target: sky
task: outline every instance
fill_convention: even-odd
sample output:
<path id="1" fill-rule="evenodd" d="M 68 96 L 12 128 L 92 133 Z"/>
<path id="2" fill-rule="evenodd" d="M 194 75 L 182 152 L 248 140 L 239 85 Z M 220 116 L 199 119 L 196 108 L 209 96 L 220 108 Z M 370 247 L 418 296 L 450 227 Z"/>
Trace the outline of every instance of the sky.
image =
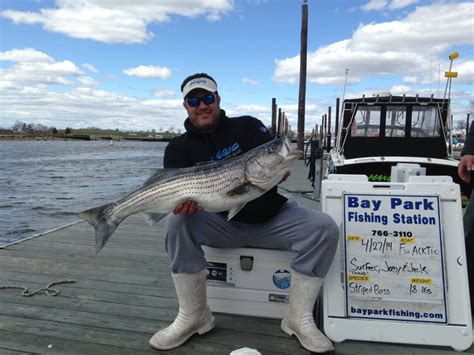
<path id="1" fill-rule="evenodd" d="M 126 130 L 184 131 L 183 122 L 186 117 L 180 85 L 188 75 L 205 71 L 217 80 L 222 107 L 229 116 L 252 115 L 270 126 L 272 97 L 286 115 L 293 130 L 297 131 L 302 0 L 0 0 L 0 128 L 9 128 L 18 121 L 62 129 L 92 127 Z M 458 77 L 453 79 L 451 93 L 454 121 L 464 121 L 473 108 L 474 56 L 474 1 L 376 0 L 308 0 L 308 44 L 305 129 L 310 132 L 331 106 L 334 115 L 337 97 L 353 98 L 389 91 L 392 95 L 432 95 L 443 98 L 446 84 L 444 73 L 450 66 L 449 54 L 456 51 L 460 54 L 452 63 L 452 70 L 458 72 Z"/>

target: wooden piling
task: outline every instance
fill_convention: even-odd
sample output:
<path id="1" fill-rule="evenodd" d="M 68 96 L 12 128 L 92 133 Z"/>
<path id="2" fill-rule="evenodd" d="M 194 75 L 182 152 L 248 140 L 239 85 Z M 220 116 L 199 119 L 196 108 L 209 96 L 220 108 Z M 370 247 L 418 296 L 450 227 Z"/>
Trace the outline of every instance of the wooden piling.
<path id="1" fill-rule="evenodd" d="M 300 63 L 300 74 L 299 93 L 298 116 L 298 130 L 297 147 L 300 151 L 304 149 L 304 139 L 305 117 L 305 108 L 306 86 L 307 58 L 307 39 L 308 17 L 308 7 L 307 0 L 304 0 L 302 7 L 302 15 L 301 38 Z"/>
<path id="2" fill-rule="evenodd" d="M 281 133 L 281 129 L 282 113 L 281 108 L 278 108 L 278 119 L 277 130 L 277 134 L 280 135 Z"/>
<path id="3" fill-rule="evenodd" d="M 331 149 L 331 110 L 331 106 L 329 106 L 328 109 L 328 113 L 326 137 L 327 137 L 326 142 L 326 150 L 328 153 Z"/>
<path id="4" fill-rule="evenodd" d="M 275 137 L 277 132 L 276 125 L 276 110 L 277 112 L 276 98 L 272 98 L 272 118 L 271 134 Z"/>

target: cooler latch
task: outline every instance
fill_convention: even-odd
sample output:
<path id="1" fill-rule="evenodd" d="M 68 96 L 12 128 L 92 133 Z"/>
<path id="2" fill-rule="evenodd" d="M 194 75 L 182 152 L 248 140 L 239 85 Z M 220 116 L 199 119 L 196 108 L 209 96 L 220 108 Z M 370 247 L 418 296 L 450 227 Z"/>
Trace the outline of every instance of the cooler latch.
<path id="1" fill-rule="evenodd" d="M 246 271 L 251 271 L 253 267 L 254 256 L 240 256 L 240 266 L 241 270 Z"/>

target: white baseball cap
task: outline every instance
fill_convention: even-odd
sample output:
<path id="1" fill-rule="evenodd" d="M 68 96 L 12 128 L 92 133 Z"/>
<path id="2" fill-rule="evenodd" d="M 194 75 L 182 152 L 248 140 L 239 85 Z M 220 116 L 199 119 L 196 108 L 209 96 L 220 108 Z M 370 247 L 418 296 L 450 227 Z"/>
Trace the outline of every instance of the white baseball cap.
<path id="1" fill-rule="evenodd" d="M 198 89 L 203 89 L 212 93 L 215 93 L 217 90 L 217 84 L 212 80 L 208 78 L 204 77 L 198 77 L 193 79 L 186 83 L 182 90 L 184 98 L 185 97 L 193 90 Z"/>

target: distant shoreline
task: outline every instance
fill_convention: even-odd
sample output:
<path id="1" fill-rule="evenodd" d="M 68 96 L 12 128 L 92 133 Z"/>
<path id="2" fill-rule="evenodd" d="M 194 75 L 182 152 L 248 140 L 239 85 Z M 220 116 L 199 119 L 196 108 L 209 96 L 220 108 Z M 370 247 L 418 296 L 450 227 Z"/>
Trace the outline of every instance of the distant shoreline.
<path id="1" fill-rule="evenodd" d="M 32 140 L 71 140 L 65 137 L 51 137 L 43 136 L 45 137 L 37 136 L 39 137 L 27 136 L 26 136 L 6 135 L 0 135 L 0 140 L 16 140 L 20 141 L 25 140 L 31 141 Z"/>
<path id="2" fill-rule="evenodd" d="M 0 141 L 77 141 L 78 139 L 68 137 L 64 137 L 42 136 L 12 136 L 0 135 Z"/>
<path id="3" fill-rule="evenodd" d="M 112 141 L 116 142 L 121 141 L 130 141 L 153 142 L 168 142 L 173 138 L 162 138 L 140 137 L 122 137 L 118 138 L 114 137 L 96 137 L 92 138 L 84 135 L 78 136 L 37 136 L 15 135 L 0 135 L 0 141 L 76 141 L 80 140 L 85 141 Z"/>

